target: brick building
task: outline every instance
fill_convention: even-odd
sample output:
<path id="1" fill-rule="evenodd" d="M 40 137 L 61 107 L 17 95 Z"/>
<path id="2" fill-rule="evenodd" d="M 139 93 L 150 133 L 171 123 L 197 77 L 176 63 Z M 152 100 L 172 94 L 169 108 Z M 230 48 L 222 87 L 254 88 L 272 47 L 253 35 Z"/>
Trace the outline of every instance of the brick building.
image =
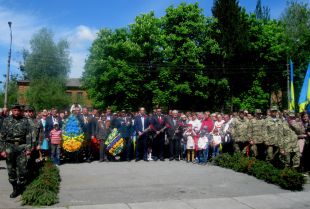
<path id="1" fill-rule="evenodd" d="M 81 84 L 80 79 L 74 78 L 69 78 L 66 84 L 66 94 L 71 98 L 71 102 L 73 103 L 77 103 L 82 104 L 87 106 L 91 106 L 91 102 L 88 97 L 87 92 L 81 88 Z M 28 88 L 30 83 L 29 80 L 22 80 L 17 82 L 18 88 L 18 103 L 23 105 L 27 104 L 25 94 Z"/>

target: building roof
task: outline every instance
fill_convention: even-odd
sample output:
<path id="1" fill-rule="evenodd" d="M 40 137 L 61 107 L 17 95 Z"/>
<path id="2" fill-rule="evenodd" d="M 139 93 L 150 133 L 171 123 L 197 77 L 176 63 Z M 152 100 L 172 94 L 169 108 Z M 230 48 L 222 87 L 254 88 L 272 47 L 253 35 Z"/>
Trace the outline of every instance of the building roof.
<path id="1" fill-rule="evenodd" d="M 70 88 L 74 87 L 79 88 L 82 86 L 81 83 L 81 79 L 77 78 L 69 78 L 66 83 L 66 87 L 72 87 Z M 29 85 L 30 81 L 28 80 L 21 80 L 17 82 L 19 83 L 17 84 L 20 84 Z"/>
<path id="2" fill-rule="evenodd" d="M 81 84 L 81 80 L 78 78 L 69 78 L 66 83 L 66 86 L 69 87 L 81 87 L 82 85 Z"/>

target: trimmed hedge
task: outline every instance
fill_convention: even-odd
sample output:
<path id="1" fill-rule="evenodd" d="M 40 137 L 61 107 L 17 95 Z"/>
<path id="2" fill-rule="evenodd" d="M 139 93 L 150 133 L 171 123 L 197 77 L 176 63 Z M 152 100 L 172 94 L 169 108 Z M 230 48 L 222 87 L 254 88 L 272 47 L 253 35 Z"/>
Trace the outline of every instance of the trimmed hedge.
<path id="1" fill-rule="evenodd" d="M 244 156 L 240 153 L 236 153 L 233 155 L 228 154 L 227 152 L 216 157 L 213 161 L 215 165 L 222 167 L 231 169 L 238 172 L 246 173 L 264 181 L 277 185 L 284 189 L 291 190 L 302 190 L 303 186 L 306 182 L 306 178 L 302 174 L 298 172 L 293 168 L 289 168 L 279 169 L 275 167 L 271 164 L 267 162 L 255 159 L 256 158 L 249 158 Z"/>
<path id="2" fill-rule="evenodd" d="M 23 205 L 42 206 L 49 206 L 58 203 L 58 194 L 60 185 L 61 177 L 60 179 L 59 169 L 50 161 L 46 161 L 44 165 L 40 170 L 39 176 L 27 186 L 21 197 L 22 203 Z"/>

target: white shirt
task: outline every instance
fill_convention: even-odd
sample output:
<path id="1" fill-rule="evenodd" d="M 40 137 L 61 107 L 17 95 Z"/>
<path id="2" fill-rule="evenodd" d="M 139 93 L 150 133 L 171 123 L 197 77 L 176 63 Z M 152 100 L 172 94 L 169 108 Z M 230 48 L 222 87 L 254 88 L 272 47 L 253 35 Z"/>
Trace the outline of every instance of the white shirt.
<path id="1" fill-rule="evenodd" d="M 201 128 L 201 124 L 202 124 L 200 120 L 198 119 L 193 120 L 195 121 L 189 121 L 189 124 L 193 125 L 192 126 L 193 131 L 195 128 L 196 127 L 199 131 Z"/>
<path id="2" fill-rule="evenodd" d="M 222 121 L 218 122 L 220 121 L 215 121 L 213 130 L 217 129 L 219 132 L 221 128 L 225 122 L 223 119 Z"/>
<path id="3" fill-rule="evenodd" d="M 144 131 L 145 127 L 144 126 L 144 116 L 141 116 L 142 127 L 142 131 Z"/>
<path id="4" fill-rule="evenodd" d="M 213 141 L 215 145 L 219 145 L 221 142 L 221 136 L 219 135 L 213 135 Z"/>
<path id="5" fill-rule="evenodd" d="M 200 137 L 198 140 L 198 149 L 201 150 L 208 148 L 207 147 L 208 140 L 207 136 L 202 136 L 204 137 Z"/>

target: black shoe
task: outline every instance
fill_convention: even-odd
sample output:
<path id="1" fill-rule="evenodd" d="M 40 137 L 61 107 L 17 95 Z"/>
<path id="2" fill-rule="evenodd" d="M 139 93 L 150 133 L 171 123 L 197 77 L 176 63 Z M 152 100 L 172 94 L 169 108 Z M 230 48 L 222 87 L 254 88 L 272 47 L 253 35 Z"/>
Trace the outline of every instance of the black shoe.
<path id="1" fill-rule="evenodd" d="M 159 159 L 157 157 L 153 157 L 153 160 L 156 161 Z"/>
<path id="2" fill-rule="evenodd" d="M 135 161 L 136 162 L 140 161 L 142 159 L 136 158 Z"/>
<path id="3" fill-rule="evenodd" d="M 125 160 L 128 162 L 132 161 L 128 158 Z"/>
<path id="4" fill-rule="evenodd" d="M 175 158 L 176 161 L 180 161 L 179 158 Z"/>
<path id="5" fill-rule="evenodd" d="M 143 158 L 144 161 L 149 162 L 149 160 L 145 158 L 144 160 Z"/>
<path id="6" fill-rule="evenodd" d="M 104 159 L 100 159 L 99 162 L 104 162 L 105 160 Z"/>
<path id="7" fill-rule="evenodd" d="M 160 158 L 160 161 L 165 161 L 165 159 L 164 158 Z"/>
<path id="8" fill-rule="evenodd" d="M 13 191 L 10 195 L 10 198 L 15 198 L 21 194 L 21 191 L 17 184 L 15 185 L 13 185 Z"/>
<path id="9" fill-rule="evenodd" d="M 173 158 L 169 158 L 169 161 L 173 161 Z"/>
<path id="10" fill-rule="evenodd" d="M 91 163 L 91 159 L 86 159 L 86 162 Z"/>
<path id="11" fill-rule="evenodd" d="M 15 198 L 20 195 L 20 192 L 18 191 L 14 191 L 10 194 L 10 198 Z"/>

